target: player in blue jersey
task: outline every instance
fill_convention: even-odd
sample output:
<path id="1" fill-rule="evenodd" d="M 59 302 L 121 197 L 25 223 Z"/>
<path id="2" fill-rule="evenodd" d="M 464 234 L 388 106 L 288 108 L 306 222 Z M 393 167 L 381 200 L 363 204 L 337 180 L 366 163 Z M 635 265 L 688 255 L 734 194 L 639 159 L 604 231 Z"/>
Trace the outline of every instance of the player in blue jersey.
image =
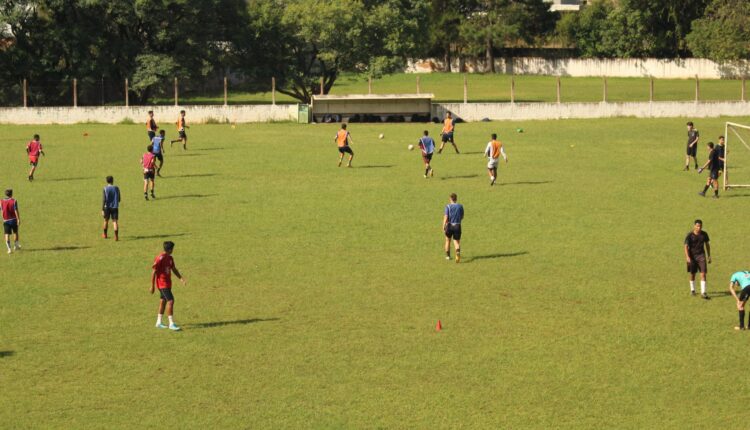
<path id="1" fill-rule="evenodd" d="M 429 132 L 426 130 L 424 130 L 423 135 L 419 140 L 419 146 L 421 150 L 425 168 L 424 178 L 432 177 L 435 174 L 431 166 L 431 162 L 435 148 L 435 142 L 433 138 L 429 136 Z"/>
<path id="2" fill-rule="evenodd" d="M 113 185 L 113 176 L 106 176 L 106 185 L 103 190 L 103 194 L 102 215 L 104 219 L 103 224 L 103 232 L 102 237 L 106 240 L 108 232 L 108 223 L 109 219 L 112 219 L 115 237 L 115 241 L 119 241 L 119 214 L 120 192 L 118 187 Z"/>
<path id="3" fill-rule="evenodd" d="M 163 165 L 164 159 L 163 159 L 165 136 L 165 130 L 161 129 L 158 136 L 154 136 L 151 142 L 151 146 L 153 147 L 152 152 L 157 160 L 159 160 L 159 165 L 156 170 L 156 174 L 161 178 L 160 171 Z"/>
<path id="4" fill-rule="evenodd" d="M 455 259 L 456 263 L 459 263 L 461 258 L 460 251 L 460 241 L 462 233 L 461 226 L 462 220 L 464 216 L 464 210 L 463 205 L 457 203 L 457 195 L 453 192 L 450 196 L 449 204 L 445 206 L 442 228 L 445 235 L 445 244 L 446 260 L 450 260 L 450 243 L 452 238 L 456 254 Z"/>
<path id="5" fill-rule="evenodd" d="M 729 288 L 730 292 L 735 299 L 739 315 L 739 326 L 735 326 L 735 330 L 745 330 L 746 328 L 744 321 L 745 311 L 745 305 L 750 295 L 750 271 L 738 271 L 733 274 L 730 280 L 730 284 Z M 735 290 L 736 285 L 740 287 L 739 297 Z M 748 326 L 750 326 L 750 317 L 748 320 Z"/>

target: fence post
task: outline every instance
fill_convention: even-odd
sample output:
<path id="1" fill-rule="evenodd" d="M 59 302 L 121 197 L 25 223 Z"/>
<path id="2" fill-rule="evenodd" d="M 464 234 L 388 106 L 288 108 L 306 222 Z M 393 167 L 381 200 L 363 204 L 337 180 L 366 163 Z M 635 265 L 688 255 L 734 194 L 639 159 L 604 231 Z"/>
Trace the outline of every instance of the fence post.
<path id="1" fill-rule="evenodd" d="M 696 103 L 699 102 L 700 96 L 700 87 L 698 75 L 696 75 L 695 78 L 695 101 Z"/>
<path id="2" fill-rule="evenodd" d="M 743 75 L 741 85 L 741 101 L 745 102 L 746 100 L 746 79 Z"/>
<path id="3" fill-rule="evenodd" d="M 276 81 L 275 77 L 272 77 L 272 105 L 276 105 Z"/>
<path id="4" fill-rule="evenodd" d="M 557 76 L 556 83 L 556 99 L 558 104 L 562 103 L 561 102 L 561 80 L 560 76 Z"/>
<path id="5" fill-rule="evenodd" d="M 322 76 L 320 79 L 320 94 L 321 96 L 324 95 L 324 79 Z"/>
<path id="6" fill-rule="evenodd" d="M 514 75 L 511 75 L 511 87 L 510 98 L 511 104 L 515 103 L 515 84 Z"/>
<path id="7" fill-rule="evenodd" d="M 368 94 L 372 94 L 372 77 L 371 74 L 368 78 Z"/>
<path id="8" fill-rule="evenodd" d="M 421 93 L 420 84 L 420 77 L 418 74 L 416 77 L 416 88 L 417 94 L 419 94 Z"/>
<path id="9" fill-rule="evenodd" d="M 125 107 L 129 107 L 129 82 L 128 78 L 125 78 Z"/>
<path id="10" fill-rule="evenodd" d="M 178 79 L 176 76 L 174 79 L 174 100 L 175 106 L 179 106 L 178 101 Z"/>
<path id="11" fill-rule="evenodd" d="M 463 78 L 463 103 L 466 104 L 468 103 L 468 87 L 467 76 L 465 72 Z"/>
<path id="12" fill-rule="evenodd" d="M 226 76 L 225 75 L 223 83 L 224 85 L 224 106 L 227 106 L 228 102 L 228 80 Z"/>
<path id="13" fill-rule="evenodd" d="M 606 76 L 604 77 L 603 78 L 603 102 L 606 103 L 607 101 L 607 93 L 608 87 L 607 80 Z"/>
<path id="14" fill-rule="evenodd" d="M 23 107 L 26 108 L 28 107 L 27 96 L 28 89 L 27 84 L 27 80 L 28 79 L 24 78 L 23 83 Z"/>
<path id="15" fill-rule="evenodd" d="M 73 107 L 77 107 L 77 80 L 75 77 L 73 80 Z"/>
<path id="16" fill-rule="evenodd" d="M 649 99 L 650 103 L 654 101 L 654 79 L 652 76 L 650 79 Z"/>

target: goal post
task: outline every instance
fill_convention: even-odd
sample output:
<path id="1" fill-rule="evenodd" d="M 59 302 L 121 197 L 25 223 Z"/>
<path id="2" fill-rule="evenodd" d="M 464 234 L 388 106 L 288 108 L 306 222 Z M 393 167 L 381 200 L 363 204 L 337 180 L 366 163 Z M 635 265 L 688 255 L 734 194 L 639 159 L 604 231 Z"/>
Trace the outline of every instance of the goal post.
<path id="1" fill-rule="evenodd" d="M 729 172 L 730 166 L 735 172 L 739 170 L 746 173 L 750 171 L 750 125 L 741 124 L 730 122 L 725 122 L 725 142 L 723 178 L 723 189 L 726 190 L 733 188 L 750 188 L 750 173 L 746 179 L 741 173 L 733 173 L 733 181 L 739 181 L 730 183 L 729 178 Z"/>

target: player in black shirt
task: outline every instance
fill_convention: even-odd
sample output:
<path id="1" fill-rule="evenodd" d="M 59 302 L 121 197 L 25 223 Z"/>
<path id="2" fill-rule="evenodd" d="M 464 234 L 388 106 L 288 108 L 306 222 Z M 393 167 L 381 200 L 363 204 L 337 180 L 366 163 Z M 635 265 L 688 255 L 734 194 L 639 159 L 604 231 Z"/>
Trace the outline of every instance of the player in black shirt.
<path id="1" fill-rule="evenodd" d="M 707 145 L 709 152 L 708 160 L 706 162 L 698 171 L 699 174 L 708 167 L 710 168 L 710 173 L 703 191 L 698 194 L 704 196 L 709 187 L 714 187 L 714 194 L 713 198 L 719 198 L 718 192 L 719 192 L 718 180 L 722 167 L 720 156 L 722 155 L 722 151 L 714 146 L 713 142 L 709 142 Z"/>
<path id="2" fill-rule="evenodd" d="M 693 122 L 687 122 L 688 137 L 686 153 L 685 170 L 689 170 L 689 165 L 691 156 L 693 159 L 695 164 L 695 168 L 698 169 L 698 165 L 696 156 L 699 137 L 699 133 L 697 129 L 694 128 Z"/>
<path id="3" fill-rule="evenodd" d="M 686 237 L 684 243 L 684 251 L 687 264 L 687 270 L 690 275 L 690 283 L 691 295 L 695 295 L 695 275 L 700 270 L 701 282 L 701 298 L 708 300 L 709 298 L 706 292 L 706 285 L 707 263 L 711 263 L 709 236 L 706 232 L 702 230 L 702 220 L 695 220 L 693 229 Z"/>

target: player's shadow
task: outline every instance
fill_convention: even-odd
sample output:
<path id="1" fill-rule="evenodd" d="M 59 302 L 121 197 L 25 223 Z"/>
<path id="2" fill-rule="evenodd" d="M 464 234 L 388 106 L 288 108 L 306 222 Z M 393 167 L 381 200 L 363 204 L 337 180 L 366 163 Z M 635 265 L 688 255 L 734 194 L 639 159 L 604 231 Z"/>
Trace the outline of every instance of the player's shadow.
<path id="1" fill-rule="evenodd" d="M 4 358 L 13 356 L 14 354 L 15 356 L 15 351 L 0 351 L 0 358 Z"/>
<path id="2" fill-rule="evenodd" d="M 720 197 L 723 198 L 745 198 L 750 197 L 750 194 L 746 193 L 742 194 L 730 194 L 725 192 L 723 196 Z"/>
<path id="3" fill-rule="evenodd" d="M 202 198 L 206 198 L 216 196 L 219 194 L 186 194 L 182 195 L 177 195 L 161 197 L 155 200 L 164 200 L 179 199 Z"/>
<path id="4" fill-rule="evenodd" d="M 221 147 L 215 147 L 211 148 L 204 148 L 196 149 L 193 151 L 217 151 L 224 150 L 227 148 Z"/>
<path id="5" fill-rule="evenodd" d="M 176 233 L 172 234 L 161 234 L 151 235 L 131 236 L 124 238 L 124 240 L 135 241 L 139 240 L 158 239 L 164 239 L 176 237 L 180 237 L 190 235 L 187 233 Z"/>
<path id="6" fill-rule="evenodd" d="M 67 177 L 63 178 L 55 178 L 45 179 L 45 181 L 54 182 L 61 182 L 76 181 L 87 180 L 96 179 L 96 177 Z"/>
<path id="7" fill-rule="evenodd" d="M 29 248 L 24 251 L 31 252 L 55 252 L 72 251 L 85 249 L 92 248 L 89 246 L 53 246 L 55 247 L 43 248 Z"/>
<path id="8" fill-rule="evenodd" d="M 474 174 L 472 175 L 468 175 L 450 176 L 442 177 L 439 179 L 443 180 L 460 179 L 467 179 L 479 177 L 479 175 L 478 174 Z"/>
<path id="9" fill-rule="evenodd" d="M 232 320 L 226 321 L 218 321 L 199 323 L 187 324 L 183 324 L 183 327 L 187 328 L 200 329 L 220 327 L 232 325 L 245 325 L 257 323 L 261 322 L 278 321 L 280 318 L 253 318 L 251 319 Z"/>
<path id="10" fill-rule="evenodd" d="M 731 293 L 728 291 L 718 291 L 720 292 L 714 292 L 708 293 L 706 294 L 710 297 L 720 297 L 731 296 Z"/>
<path id="11" fill-rule="evenodd" d="M 357 166 L 357 168 L 365 168 L 363 169 L 370 168 L 391 168 L 395 166 L 393 165 L 364 165 L 362 166 Z"/>
<path id="12" fill-rule="evenodd" d="M 526 251 L 519 251 L 521 252 L 505 253 L 500 253 L 483 255 L 473 256 L 465 260 L 466 263 L 470 263 L 479 260 L 506 258 L 513 257 L 530 254 Z"/>
<path id="13" fill-rule="evenodd" d="M 552 181 L 518 181 L 520 182 L 515 182 L 499 183 L 498 185 L 504 186 L 517 185 L 539 185 L 552 183 Z"/>
<path id="14" fill-rule="evenodd" d="M 478 151 L 474 151 L 472 152 L 463 152 L 460 154 L 469 155 L 484 154 L 484 152 Z"/>
<path id="15" fill-rule="evenodd" d="M 214 173 L 200 173 L 198 174 L 188 174 L 182 175 L 166 176 L 160 179 L 184 178 L 208 177 L 218 176 L 218 174 Z"/>
<path id="16" fill-rule="evenodd" d="M 204 156 L 207 154 L 193 153 L 195 152 L 191 152 L 187 153 L 181 153 L 175 154 L 175 156 L 180 157 L 189 157 Z"/>

